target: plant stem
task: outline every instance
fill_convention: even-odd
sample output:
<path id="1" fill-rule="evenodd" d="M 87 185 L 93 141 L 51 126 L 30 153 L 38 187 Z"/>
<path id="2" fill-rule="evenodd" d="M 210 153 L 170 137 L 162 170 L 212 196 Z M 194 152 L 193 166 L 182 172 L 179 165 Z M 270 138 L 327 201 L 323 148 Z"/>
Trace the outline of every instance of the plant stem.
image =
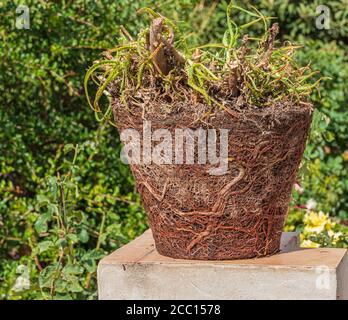
<path id="1" fill-rule="evenodd" d="M 97 251 L 99 249 L 100 249 L 102 235 L 103 235 L 104 228 L 105 224 L 106 216 L 105 212 L 103 210 L 102 217 L 101 225 L 100 227 L 99 234 L 96 246 Z M 90 287 L 90 283 L 93 272 L 89 272 L 86 277 L 85 285 L 85 289 L 88 289 Z"/>

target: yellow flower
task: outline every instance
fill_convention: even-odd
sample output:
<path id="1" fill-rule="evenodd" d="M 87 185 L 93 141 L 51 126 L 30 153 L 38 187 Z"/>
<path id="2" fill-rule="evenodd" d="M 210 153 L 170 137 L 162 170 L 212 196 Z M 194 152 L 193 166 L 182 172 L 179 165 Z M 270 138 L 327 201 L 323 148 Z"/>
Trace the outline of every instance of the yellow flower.
<path id="1" fill-rule="evenodd" d="M 329 229 L 328 234 L 331 239 L 332 244 L 335 245 L 341 236 L 343 236 L 343 233 L 341 232 L 335 232 L 331 230 L 330 231 Z"/>
<path id="2" fill-rule="evenodd" d="M 311 233 L 320 233 L 324 231 L 325 227 L 325 225 L 311 226 L 307 226 L 307 224 L 304 228 L 304 232 Z"/>
<path id="3" fill-rule="evenodd" d="M 320 233 L 324 231 L 325 230 L 331 230 L 334 226 L 335 225 L 331 220 L 328 215 L 320 211 L 319 213 L 311 211 L 307 213 L 306 212 L 304 219 L 305 228 L 304 226 L 304 232 L 315 233 Z"/>
<path id="4" fill-rule="evenodd" d="M 335 232 L 331 230 L 330 231 L 329 229 L 328 234 L 331 238 L 337 239 L 344 234 L 341 232 Z"/>
<path id="5" fill-rule="evenodd" d="M 301 247 L 310 248 L 318 248 L 320 245 L 319 244 L 314 242 L 310 240 L 303 240 L 301 244 Z"/>

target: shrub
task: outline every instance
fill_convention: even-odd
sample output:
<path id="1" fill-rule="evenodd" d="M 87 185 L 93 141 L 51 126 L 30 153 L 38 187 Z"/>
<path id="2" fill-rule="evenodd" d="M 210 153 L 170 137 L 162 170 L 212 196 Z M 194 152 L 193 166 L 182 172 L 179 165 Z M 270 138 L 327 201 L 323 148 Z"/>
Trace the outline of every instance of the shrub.
<path id="1" fill-rule="evenodd" d="M 21 1 L 1 1 L 0 6 L 0 35 L 1 39 L 0 82 L 0 126 L 0 239 L 0 297 L 6 299 L 53 298 L 96 298 L 95 265 L 102 254 L 112 251 L 144 231 L 146 227 L 143 211 L 134 192 L 134 183 L 127 167 L 119 161 L 120 146 L 116 130 L 95 123 L 93 115 L 86 111 L 86 102 L 83 90 L 83 78 L 88 64 L 98 57 L 100 50 L 112 47 L 119 32 L 119 26 L 132 21 L 128 28 L 131 33 L 145 23 L 135 12 L 146 4 L 159 10 L 163 4 L 157 1 L 105 0 L 99 2 L 78 0 L 67 3 L 63 1 L 31 1 L 25 3 L 30 9 L 31 27 L 27 30 L 15 30 L 16 7 Z M 54 191 L 61 186 L 69 195 L 66 211 L 69 216 L 68 226 L 65 230 L 55 217 L 62 200 Z M 174 1 L 163 8 L 177 16 L 188 17 L 192 8 L 199 1 Z M 58 263 L 61 255 L 59 248 L 60 242 L 69 244 L 63 251 L 63 259 L 73 261 L 57 285 L 59 291 L 49 288 L 62 270 Z M 26 290 L 26 282 L 22 283 L 22 290 L 18 290 L 18 279 L 30 279 L 30 288 Z M 72 167 L 72 155 L 78 144 L 78 154 Z M 65 183 L 58 179 L 58 172 L 62 180 L 66 177 Z"/>

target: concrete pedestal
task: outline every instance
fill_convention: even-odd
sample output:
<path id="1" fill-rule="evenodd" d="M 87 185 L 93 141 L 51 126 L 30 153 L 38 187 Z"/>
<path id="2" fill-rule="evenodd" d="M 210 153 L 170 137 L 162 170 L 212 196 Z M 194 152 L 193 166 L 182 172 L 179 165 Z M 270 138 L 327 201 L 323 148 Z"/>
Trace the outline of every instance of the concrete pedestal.
<path id="1" fill-rule="evenodd" d="M 159 255 L 155 249 L 151 232 L 148 230 L 141 236 L 101 260 L 98 267 L 98 281 L 99 299 L 266 299 L 348 299 L 348 267 L 346 250 L 333 248 L 311 249 L 297 249 L 297 234 L 284 232 L 281 246 L 282 252 L 273 256 L 258 259 L 223 261 L 204 261 L 173 259 Z"/>

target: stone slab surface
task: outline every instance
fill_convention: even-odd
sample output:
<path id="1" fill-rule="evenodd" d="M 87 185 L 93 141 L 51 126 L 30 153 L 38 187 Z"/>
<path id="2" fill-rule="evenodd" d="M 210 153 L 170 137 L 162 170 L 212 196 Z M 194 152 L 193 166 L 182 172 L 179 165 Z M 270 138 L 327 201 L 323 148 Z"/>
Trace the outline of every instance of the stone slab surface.
<path id="1" fill-rule="evenodd" d="M 255 259 L 240 260 L 208 261 L 174 259 L 162 256 L 156 251 L 151 233 L 149 229 L 141 236 L 101 260 L 98 266 L 98 283 L 99 299 L 235 299 L 323 299 L 327 300 L 348 299 L 348 273 L 347 250 L 335 248 L 298 249 L 298 233 L 283 233 L 281 246 L 282 252 L 273 256 Z"/>

